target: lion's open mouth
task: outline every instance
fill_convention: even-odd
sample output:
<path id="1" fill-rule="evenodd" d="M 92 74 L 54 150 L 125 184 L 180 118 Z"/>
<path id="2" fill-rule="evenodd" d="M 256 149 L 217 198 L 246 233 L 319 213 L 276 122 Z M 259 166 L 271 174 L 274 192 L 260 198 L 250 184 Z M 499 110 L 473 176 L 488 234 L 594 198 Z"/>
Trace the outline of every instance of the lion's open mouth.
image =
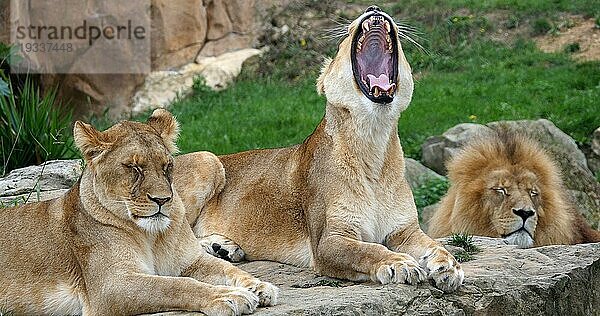
<path id="1" fill-rule="evenodd" d="M 355 33 L 352 43 L 351 59 L 354 76 L 356 82 L 365 96 L 375 103 L 387 103 L 391 102 L 397 87 L 398 51 L 398 46 L 396 34 L 391 21 L 386 17 L 378 13 L 374 13 L 364 18 L 359 24 L 358 29 Z"/>

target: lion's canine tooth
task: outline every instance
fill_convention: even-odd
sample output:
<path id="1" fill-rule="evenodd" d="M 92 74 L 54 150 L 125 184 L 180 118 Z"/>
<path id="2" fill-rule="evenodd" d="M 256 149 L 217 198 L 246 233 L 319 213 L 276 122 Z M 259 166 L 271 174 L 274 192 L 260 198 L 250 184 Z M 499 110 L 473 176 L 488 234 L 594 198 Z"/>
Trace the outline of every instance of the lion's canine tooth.
<path id="1" fill-rule="evenodd" d="M 390 23 L 386 20 L 384 23 L 386 29 L 388 33 L 391 31 Z"/>
<path id="2" fill-rule="evenodd" d="M 370 28 L 368 19 L 367 21 L 364 21 L 362 25 L 364 32 L 368 32 Z"/>

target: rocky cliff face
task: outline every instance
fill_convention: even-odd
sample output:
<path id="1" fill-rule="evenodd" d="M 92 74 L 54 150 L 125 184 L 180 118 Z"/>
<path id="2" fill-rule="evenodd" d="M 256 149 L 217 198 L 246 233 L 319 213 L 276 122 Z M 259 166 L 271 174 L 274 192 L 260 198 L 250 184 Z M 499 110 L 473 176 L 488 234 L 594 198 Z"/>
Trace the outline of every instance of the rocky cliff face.
<path id="1" fill-rule="evenodd" d="M 151 0 L 151 59 L 152 71 L 172 71 L 195 61 L 197 57 L 211 57 L 238 50 L 255 46 L 260 27 L 256 20 L 259 15 L 256 10 L 264 10 L 274 5 L 272 0 Z M 46 74 L 41 76 L 42 86 L 52 86 L 60 84 L 59 97 L 71 101 L 78 116 L 91 113 L 101 114 L 108 107 L 111 114 L 116 115 L 131 112 L 134 106 L 132 97 L 144 83 L 146 78 L 146 74 L 84 74 L 79 72 L 72 74 Z M 34 17 L 38 16 L 43 17 L 44 25 L 59 25 L 65 14 L 64 10 L 47 10 L 46 5 L 31 5 L 29 14 Z M 0 1 L 0 42 L 6 43 L 10 42 L 10 1 Z M 65 12 L 82 19 L 88 18 L 91 13 L 86 11 L 86 5 L 84 4 Z M 124 2 L 120 7 L 109 7 L 107 14 L 117 14 L 123 11 L 128 5 Z M 70 61 L 73 65 L 81 64 L 76 60 Z"/>

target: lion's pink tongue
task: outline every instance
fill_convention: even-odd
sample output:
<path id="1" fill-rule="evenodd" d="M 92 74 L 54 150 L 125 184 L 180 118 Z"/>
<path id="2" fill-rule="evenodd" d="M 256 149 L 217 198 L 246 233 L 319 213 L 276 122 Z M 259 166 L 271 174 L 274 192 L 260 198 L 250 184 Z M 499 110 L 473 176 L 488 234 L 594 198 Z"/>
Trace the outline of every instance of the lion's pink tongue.
<path id="1" fill-rule="evenodd" d="M 390 82 L 389 78 L 386 74 L 382 73 L 379 77 L 375 77 L 374 75 L 368 74 L 367 77 L 369 81 L 369 87 L 371 90 L 375 87 L 376 87 L 381 91 L 389 92 L 391 89 L 395 87 L 395 84 L 390 84 Z"/>

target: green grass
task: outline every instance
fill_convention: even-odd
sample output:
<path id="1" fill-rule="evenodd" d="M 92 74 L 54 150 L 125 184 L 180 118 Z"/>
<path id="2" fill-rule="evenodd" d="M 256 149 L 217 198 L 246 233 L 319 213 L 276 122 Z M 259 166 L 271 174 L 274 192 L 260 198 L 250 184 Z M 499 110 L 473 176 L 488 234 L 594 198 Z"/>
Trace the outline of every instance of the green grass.
<path id="1" fill-rule="evenodd" d="M 600 123 L 600 63 L 592 62 L 577 64 L 565 53 L 549 54 L 538 51 L 530 41 L 522 40 L 511 47 L 489 41 L 481 40 L 450 55 L 443 55 L 427 69 L 424 77 L 415 83 L 415 90 L 412 103 L 399 120 L 399 133 L 407 156 L 420 159 L 420 145 L 430 136 L 440 134 L 456 124 L 466 122 L 485 123 L 500 120 L 533 119 L 545 118 L 550 120 L 580 143 L 587 143 L 592 132 Z M 182 133 L 179 143 L 183 152 L 199 150 L 210 150 L 220 154 L 250 149 L 286 146 L 300 142 L 312 132 L 324 113 L 325 100 L 317 95 L 314 88 L 315 75 L 299 81 L 289 82 L 275 78 L 266 77 L 239 80 L 232 88 L 222 92 L 210 92 L 203 89 L 191 97 L 175 104 L 172 109 L 182 123 Z"/>
<path id="2" fill-rule="evenodd" d="M 382 6 L 396 13 L 403 13 L 415 16 L 422 16 L 436 12 L 456 10 L 464 8 L 477 12 L 487 12 L 497 10 L 506 10 L 517 13 L 521 15 L 537 15 L 541 14 L 546 15 L 555 14 L 559 12 L 567 12 L 583 14 L 588 14 L 592 16 L 600 11 L 597 0 L 580 0 L 576 1 L 566 0 L 551 0 L 547 1 L 533 0 L 488 0 L 484 1 L 474 0 L 407 0 L 400 3 L 394 3 Z"/>
<path id="3" fill-rule="evenodd" d="M 430 205 L 437 203 L 446 193 L 449 187 L 449 183 L 446 178 L 440 179 L 435 178 L 431 178 L 425 182 L 413 191 L 414 200 L 419 214 L 419 221 L 421 221 L 420 215 L 423 208 Z"/>
<path id="4" fill-rule="evenodd" d="M 520 41 L 511 48 L 498 43 L 483 41 L 474 44 L 463 52 L 457 52 L 454 57 L 445 64 L 438 64 L 422 79 L 416 82 L 415 91 L 411 105 L 400 120 L 400 134 L 407 155 L 419 158 L 420 146 L 428 136 L 438 134 L 459 123 L 467 122 L 484 123 L 500 120 L 535 119 L 545 118 L 550 120 L 580 143 L 587 143 L 591 134 L 600 124 L 600 102 L 600 62 L 593 62 L 577 64 L 568 58 L 567 54 L 548 54 L 538 51 L 530 41 Z"/>
<path id="5" fill-rule="evenodd" d="M 312 79 L 307 79 L 297 84 L 292 84 L 267 78 L 256 80 L 247 80 L 239 81 L 228 90 L 221 92 L 212 92 L 205 89 L 196 89 L 197 93 L 173 106 L 171 110 L 180 122 L 182 129 L 178 144 L 182 152 L 207 150 L 220 154 L 231 153 L 249 149 L 279 147 L 299 143 L 312 132 L 323 115 L 325 106 L 324 98 L 318 96 L 313 86 Z"/>

